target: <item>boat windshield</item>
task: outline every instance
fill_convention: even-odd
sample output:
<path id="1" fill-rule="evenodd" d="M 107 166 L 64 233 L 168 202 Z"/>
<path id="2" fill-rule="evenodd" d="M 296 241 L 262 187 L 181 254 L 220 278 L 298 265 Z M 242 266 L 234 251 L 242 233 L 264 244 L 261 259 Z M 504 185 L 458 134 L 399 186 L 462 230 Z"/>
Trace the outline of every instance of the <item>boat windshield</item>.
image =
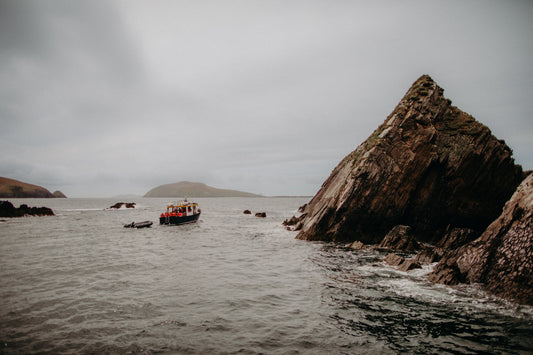
<path id="1" fill-rule="evenodd" d="M 180 202 L 175 204 L 172 203 L 167 205 L 167 213 L 181 215 L 186 215 L 193 214 L 197 213 L 198 209 L 198 203 Z"/>

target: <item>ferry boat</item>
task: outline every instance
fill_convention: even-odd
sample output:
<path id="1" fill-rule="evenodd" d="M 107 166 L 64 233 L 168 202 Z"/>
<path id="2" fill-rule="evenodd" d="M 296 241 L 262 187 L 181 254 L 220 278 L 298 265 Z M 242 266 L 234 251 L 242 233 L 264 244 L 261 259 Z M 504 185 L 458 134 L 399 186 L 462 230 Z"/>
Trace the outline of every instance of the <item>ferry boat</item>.
<path id="1" fill-rule="evenodd" d="M 169 225 L 179 225 L 189 223 L 193 223 L 197 221 L 200 217 L 201 211 L 197 203 L 193 202 L 188 202 L 186 198 L 185 200 L 176 203 L 172 203 L 168 204 L 166 208 L 166 212 L 161 213 L 160 218 L 160 224 Z"/>

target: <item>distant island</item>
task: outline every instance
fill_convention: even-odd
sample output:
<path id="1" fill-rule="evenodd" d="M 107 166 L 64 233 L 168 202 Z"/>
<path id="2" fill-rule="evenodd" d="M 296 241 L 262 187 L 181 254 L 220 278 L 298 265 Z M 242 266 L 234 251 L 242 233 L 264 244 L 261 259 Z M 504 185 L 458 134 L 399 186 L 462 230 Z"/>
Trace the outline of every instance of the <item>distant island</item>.
<path id="1" fill-rule="evenodd" d="M 143 197 L 176 197 L 180 198 L 189 197 L 263 197 L 263 196 L 256 194 L 234 190 L 220 189 L 209 186 L 203 183 L 183 181 L 182 182 L 167 184 L 156 187 L 147 192 Z"/>
<path id="2" fill-rule="evenodd" d="M 66 198 L 68 197 L 61 192 L 62 191 L 57 190 L 53 192 L 54 197 L 59 198 Z"/>
<path id="3" fill-rule="evenodd" d="M 0 198 L 46 198 L 67 197 L 59 191 L 54 192 L 54 195 L 48 190 L 40 186 L 35 185 L 4 177 L 0 177 Z"/>

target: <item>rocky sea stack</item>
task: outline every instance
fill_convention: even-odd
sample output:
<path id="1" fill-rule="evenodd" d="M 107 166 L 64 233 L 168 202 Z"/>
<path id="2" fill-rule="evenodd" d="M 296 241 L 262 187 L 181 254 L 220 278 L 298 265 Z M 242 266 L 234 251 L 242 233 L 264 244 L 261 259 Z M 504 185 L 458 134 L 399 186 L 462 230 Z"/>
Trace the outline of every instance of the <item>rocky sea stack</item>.
<path id="1" fill-rule="evenodd" d="M 451 101 L 443 97 L 443 91 L 429 76 L 425 75 L 417 80 L 381 126 L 363 143 L 339 163 L 314 197 L 304 208 L 301 215 L 285 222 L 289 229 L 299 230 L 298 239 L 343 242 L 352 242 L 351 249 L 364 249 L 366 244 L 374 244 L 376 249 L 412 253 L 419 251 L 414 259 L 406 259 L 390 253 L 385 261 L 406 271 L 421 264 L 439 262 L 429 277 L 431 281 L 451 285 L 465 282 L 482 284 L 489 292 L 523 304 L 533 305 L 533 176 L 523 172 L 521 166 L 514 164 L 511 149 L 502 141 L 493 136 L 488 128 L 475 120 L 472 116 L 451 105 Z"/>
<path id="2" fill-rule="evenodd" d="M 501 214 L 503 206 L 523 179 L 522 168 L 514 163 L 511 149 L 502 141 L 493 136 L 489 128 L 478 122 L 470 115 L 453 106 L 443 95 L 443 90 L 427 75 L 423 75 L 414 83 L 394 110 L 369 138 L 341 161 L 303 211 L 298 239 L 342 242 L 355 241 L 377 245 L 391 229 L 398 225 L 410 226 L 410 232 L 418 241 L 436 243 L 445 236 L 446 232 L 457 228 L 472 230 L 466 243 L 476 238 Z"/>

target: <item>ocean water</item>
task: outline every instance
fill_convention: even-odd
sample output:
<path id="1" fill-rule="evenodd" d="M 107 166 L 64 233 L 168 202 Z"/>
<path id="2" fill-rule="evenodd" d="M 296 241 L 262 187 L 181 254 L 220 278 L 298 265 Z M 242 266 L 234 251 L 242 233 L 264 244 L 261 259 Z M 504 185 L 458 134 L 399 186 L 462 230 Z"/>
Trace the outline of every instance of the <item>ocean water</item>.
<path id="1" fill-rule="evenodd" d="M 135 198 L 137 209 L 107 210 L 117 199 L 10 200 L 16 205 L 49 206 L 57 215 L 53 217 L 4 218 L 0 222 L 0 353 L 13 354 L 49 353 L 58 354 L 112 353 L 117 354 L 329 354 L 463 353 L 524 354 L 533 353 L 533 308 L 516 305 L 488 295 L 474 285 L 452 288 L 428 283 L 425 278 L 431 266 L 405 273 L 383 264 L 384 253 L 373 251 L 351 251 L 340 245 L 294 240 L 295 234 L 284 229 L 280 222 L 293 215 L 306 198 L 236 198 L 196 199 L 203 211 L 199 223 L 181 226 L 161 226 L 156 222 L 168 199 Z M 152 229 L 123 229 L 124 223 L 154 220 Z M 255 212 L 266 211 L 267 219 L 241 213 L 245 208 Z"/>

